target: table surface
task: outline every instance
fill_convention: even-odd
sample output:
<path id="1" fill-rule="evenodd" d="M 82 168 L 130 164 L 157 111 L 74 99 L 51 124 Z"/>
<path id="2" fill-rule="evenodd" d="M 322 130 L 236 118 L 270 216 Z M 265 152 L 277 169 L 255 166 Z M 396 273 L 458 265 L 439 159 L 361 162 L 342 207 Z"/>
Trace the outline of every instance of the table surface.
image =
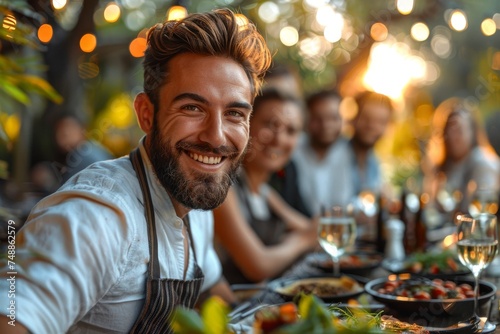
<path id="1" fill-rule="evenodd" d="M 317 252 L 304 257 L 282 275 L 281 278 L 305 278 L 313 276 L 325 276 L 325 271 L 314 264 L 317 259 Z M 484 275 L 480 278 L 491 282 L 497 287 L 497 293 L 496 297 L 492 302 L 488 320 L 495 324 L 500 323 L 499 305 L 500 295 L 500 268 L 498 269 L 499 275 L 492 276 L 490 275 Z M 268 290 L 258 293 L 247 302 L 255 306 L 261 304 L 278 304 L 286 301 L 279 295 Z M 386 277 L 391 273 L 379 266 L 362 277 L 356 277 L 361 283 L 365 283 L 372 279 L 382 277 Z M 494 332 L 496 334 L 500 334 L 500 324 Z M 392 310 L 385 309 L 386 314 Z M 400 317 L 400 320 L 406 320 Z"/>

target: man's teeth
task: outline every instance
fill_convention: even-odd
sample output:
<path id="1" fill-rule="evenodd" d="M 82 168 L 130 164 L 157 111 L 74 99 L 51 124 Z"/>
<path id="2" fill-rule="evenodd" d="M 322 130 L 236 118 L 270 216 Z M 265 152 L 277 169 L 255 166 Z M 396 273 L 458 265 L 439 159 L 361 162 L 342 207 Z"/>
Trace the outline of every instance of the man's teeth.
<path id="1" fill-rule="evenodd" d="M 195 160 L 206 164 L 216 164 L 220 163 L 222 158 L 220 157 L 211 157 L 199 155 L 196 153 L 189 153 L 190 157 Z"/>

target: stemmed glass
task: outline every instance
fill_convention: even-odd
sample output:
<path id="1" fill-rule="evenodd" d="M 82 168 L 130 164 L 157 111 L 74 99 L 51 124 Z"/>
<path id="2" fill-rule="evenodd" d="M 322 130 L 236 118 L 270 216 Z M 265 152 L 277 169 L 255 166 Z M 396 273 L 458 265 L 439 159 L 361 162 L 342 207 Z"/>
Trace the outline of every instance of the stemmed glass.
<path id="1" fill-rule="evenodd" d="M 498 210 L 498 192 L 493 189 L 480 188 L 475 191 L 472 195 L 469 206 L 469 212 L 473 217 L 481 213 L 486 213 L 495 214 Z"/>
<path id="2" fill-rule="evenodd" d="M 457 234 L 457 243 L 459 259 L 463 265 L 470 269 L 474 277 L 475 282 L 474 291 L 474 313 L 478 318 L 479 277 L 481 273 L 493 260 L 497 254 L 498 248 L 498 242 L 497 221 L 496 216 L 488 213 L 479 213 L 473 217 L 469 215 L 461 215 L 457 216 L 458 225 Z M 486 322 L 485 326 L 492 325 Z"/>
<path id="3" fill-rule="evenodd" d="M 344 254 L 347 248 L 354 246 L 356 237 L 356 222 L 350 207 L 334 206 L 329 210 L 323 210 L 322 214 L 319 220 L 318 231 L 318 237 L 321 247 L 331 256 L 333 263 L 333 273 L 335 277 L 340 276 L 340 271 L 339 260 L 340 256 Z"/>

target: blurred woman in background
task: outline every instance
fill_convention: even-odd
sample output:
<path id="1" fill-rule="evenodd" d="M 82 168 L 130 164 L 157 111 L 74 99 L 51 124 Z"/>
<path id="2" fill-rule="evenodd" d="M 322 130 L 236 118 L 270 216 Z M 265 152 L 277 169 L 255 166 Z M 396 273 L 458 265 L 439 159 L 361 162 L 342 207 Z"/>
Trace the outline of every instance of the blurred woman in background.
<path id="1" fill-rule="evenodd" d="M 303 126 L 302 104 L 297 98 L 269 87 L 256 97 L 250 127 L 250 144 L 238 180 L 229 192 L 225 202 L 214 211 L 215 221 L 215 234 L 224 274 L 230 284 L 238 283 L 259 282 L 278 275 L 302 255 L 317 246 L 317 234 L 316 225 L 311 223 L 307 218 L 290 207 L 267 182 L 272 174 L 283 167 L 289 160 Z"/>
<path id="2" fill-rule="evenodd" d="M 427 153 L 428 165 L 424 166 L 424 189 L 430 196 L 430 204 L 427 209 L 426 220 L 429 227 L 445 225 L 453 222 L 453 217 L 457 212 L 470 213 L 470 209 L 475 210 L 488 210 L 486 201 L 498 204 L 499 174 L 500 165 L 499 158 L 489 144 L 483 128 L 480 124 L 477 110 L 473 110 L 461 98 L 451 98 L 441 103 L 436 109 L 433 121 L 433 132 L 428 144 Z M 492 213 L 496 213 L 497 206 Z"/>

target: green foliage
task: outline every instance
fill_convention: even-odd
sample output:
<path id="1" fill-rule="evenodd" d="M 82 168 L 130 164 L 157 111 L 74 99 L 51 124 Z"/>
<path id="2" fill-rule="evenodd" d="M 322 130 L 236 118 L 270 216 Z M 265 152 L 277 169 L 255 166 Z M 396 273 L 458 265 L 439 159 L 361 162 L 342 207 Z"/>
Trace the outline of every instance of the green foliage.
<path id="1" fill-rule="evenodd" d="M 30 105 L 30 94 L 35 94 L 46 98 L 56 103 L 62 103 L 62 98 L 48 82 L 42 78 L 36 75 L 26 74 L 27 70 L 34 71 L 37 69 L 32 58 L 30 58 L 0 54 L 0 92 L 3 97 L 25 105 Z M 0 20 L 5 23 L 0 28 L 0 39 L 17 46 L 39 49 L 40 45 L 37 41 L 35 35 L 35 27 L 16 17 L 21 15 L 28 19 L 35 20 L 39 18 L 39 15 L 33 11 L 22 1 L 13 1 L 8 3 L 2 0 L 0 0 Z M 7 103 L 2 103 L 4 109 L 13 104 Z M 14 16 L 15 20 L 6 18 L 8 16 Z"/>
<path id="2" fill-rule="evenodd" d="M 196 311 L 178 307 L 175 311 L 172 324 L 173 331 L 177 334 L 224 334 L 229 332 L 228 325 L 229 321 L 228 314 L 230 310 L 223 300 L 217 297 L 210 297 L 203 305 L 201 311 L 201 316 Z"/>
<path id="3" fill-rule="evenodd" d="M 333 306 L 329 308 L 325 306 L 323 302 L 313 295 L 303 295 L 300 299 L 298 309 L 301 316 L 299 320 L 293 324 L 283 326 L 272 332 L 276 334 L 330 333 L 335 334 L 380 334 L 388 332 L 381 329 L 380 325 L 381 319 L 381 313 L 373 314 L 361 309 L 346 310 Z M 218 297 L 211 297 L 203 305 L 200 314 L 194 311 L 179 307 L 175 310 L 172 327 L 176 334 L 225 334 L 229 333 L 228 324 L 229 320 L 227 316 L 229 309 L 225 303 Z"/>

